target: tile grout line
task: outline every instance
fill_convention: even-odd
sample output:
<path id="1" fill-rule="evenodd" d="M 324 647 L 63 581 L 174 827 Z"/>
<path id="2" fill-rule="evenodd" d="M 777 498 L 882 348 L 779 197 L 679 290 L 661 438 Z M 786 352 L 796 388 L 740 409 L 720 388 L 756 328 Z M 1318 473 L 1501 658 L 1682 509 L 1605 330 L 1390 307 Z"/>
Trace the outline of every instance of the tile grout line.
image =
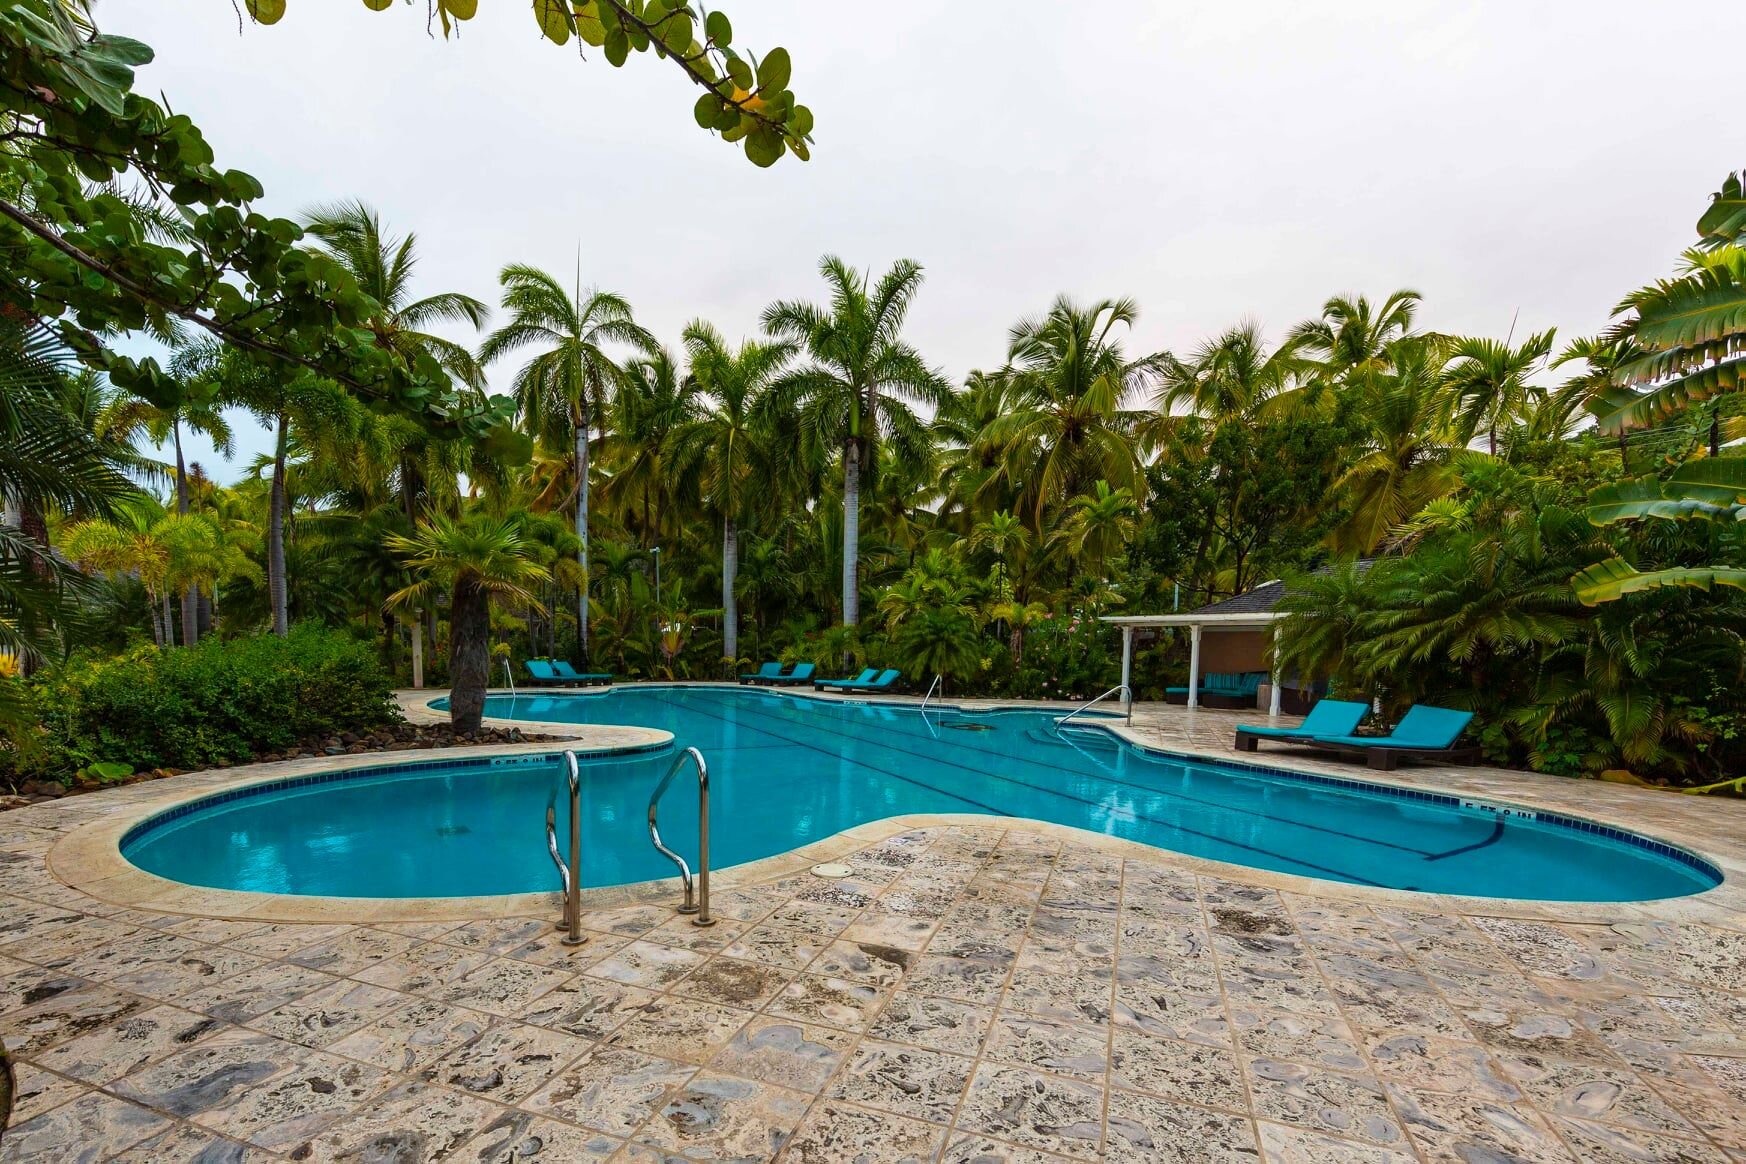
<path id="1" fill-rule="evenodd" d="M 1427 1157 L 1423 1148 L 1411 1133 L 1409 1121 L 1405 1119 L 1381 1074 L 1377 1071 L 1361 1026 L 1350 1018 L 1338 992 L 1329 978 L 1313 943 L 1302 936 L 1303 932 L 1288 896 L 1280 894 L 1281 907 L 1292 921 L 1294 933 L 1298 935 L 1310 964 L 1333 1004 L 1337 1013 L 1353 1035 L 1354 1048 L 1381 1094 L 1385 1105 L 1399 1126 L 1408 1148 L 1422 1164 L 1434 1164 Z"/>
<path id="2" fill-rule="evenodd" d="M 1205 877 L 1197 874 L 1189 874 L 1195 891 L 1202 932 L 1206 934 L 1208 954 L 1212 963 L 1219 999 L 1227 1026 L 1239 1081 L 1242 1087 L 1247 1117 L 1247 1124 L 1256 1145 L 1258 1159 L 1265 1159 L 1265 1154 L 1253 1088 L 1250 1082 L 1246 1052 L 1238 1035 L 1238 1027 L 1225 983 L 1225 970 L 1217 949 L 1213 943 L 1214 931 L 1207 906 Z"/>

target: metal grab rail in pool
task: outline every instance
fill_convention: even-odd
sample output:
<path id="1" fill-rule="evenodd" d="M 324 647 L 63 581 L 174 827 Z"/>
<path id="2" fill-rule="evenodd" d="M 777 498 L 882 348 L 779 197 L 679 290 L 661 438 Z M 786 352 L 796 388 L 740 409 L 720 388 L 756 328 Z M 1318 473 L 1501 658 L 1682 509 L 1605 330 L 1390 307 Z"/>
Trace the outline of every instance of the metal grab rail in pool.
<path id="1" fill-rule="evenodd" d="M 675 760 L 654 790 L 649 800 L 647 818 L 649 835 L 655 849 L 674 862 L 679 869 L 684 899 L 676 911 L 683 914 L 696 914 L 692 924 L 701 927 L 714 925 L 709 908 L 709 783 L 708 766 L 701 752 L 695 747 L 686 747 Z M 683 858 L 665 845 L 659 835 L 657 818 L 659 801 L 675 777 L 684 767 L 688 760 L 694 762 L 697 772 L 699 799 L 699 869 L 695 884 L 696 895 L 694 899 L 694 882 L 691 870 Z"/>
<path id="2" fill-rule="evenodd" d="M 1098 703 L 1116 694 L 1124 694 L 1127 720 L 1131 723 L 1131 709 L 1132 705 L 1131 690 L 1126 684 L 1119 684 L 1075 709 L 1067 715 L 1056 721 L 1053 733 L 1059 736 L 1062 727 L 1075 718 L 1088 711 Z"/>
<path id="3" fill-rule="evenodd" d="M 921 705 L 921 710 L 925 713 L 926 709 L 936 690 L 940 687 L 942 680 L 941 675 L 936 675 L 933 681 L 930 685 L 925 695 Z"/>
<path id="4" fill-rule="evenodd" d="M 548 851 L 560 874 L 564 899 L 563 919 L 559 928 L 566 931 L 562 942 L 566 945 L 581 945 L 587 940 L 580 930 L 580 873 L 581 817 L 579 767 L 575 751 L 567 750 L 564 754 L 570 811 L 570 847 L 568 865 L 560 852 L 556 828 L 555 788 L 549 800 L 546 812 L 546 830 Z"/>

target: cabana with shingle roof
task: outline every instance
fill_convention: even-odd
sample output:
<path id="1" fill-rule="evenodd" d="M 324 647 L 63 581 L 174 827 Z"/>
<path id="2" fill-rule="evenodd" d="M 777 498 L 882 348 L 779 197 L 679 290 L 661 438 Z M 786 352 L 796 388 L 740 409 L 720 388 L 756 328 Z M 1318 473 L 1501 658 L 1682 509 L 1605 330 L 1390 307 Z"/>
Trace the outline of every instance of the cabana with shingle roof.
<path id="1" fill-rule="evenodd" d="M 1106 615 L 1100 620 L 1122 628 L 1122 683 L 1131 702 L 1131 671 L 1135 630 L 1147 628 L 1186 627 L 1190 633 L 1190 665 L 1187 701 L 1188 708 L 1198 707 L 1203 635 L 1207 632 L 1249 632 L 1249 640 L 1231 644 L 1241 654 L 1253 656 L 1253 666 L 1235 669 L 1270 672 L 1269 716 L 1278 716 L 1281 711 L 1281 676 L 1266 663 L 1266 639 L 1274 623 L 1286 615 L 1275 608 L 1287 589 L 1282 581 L 1270 581 L 1244 593 L 1185 612 L 1156 615 Z"/>

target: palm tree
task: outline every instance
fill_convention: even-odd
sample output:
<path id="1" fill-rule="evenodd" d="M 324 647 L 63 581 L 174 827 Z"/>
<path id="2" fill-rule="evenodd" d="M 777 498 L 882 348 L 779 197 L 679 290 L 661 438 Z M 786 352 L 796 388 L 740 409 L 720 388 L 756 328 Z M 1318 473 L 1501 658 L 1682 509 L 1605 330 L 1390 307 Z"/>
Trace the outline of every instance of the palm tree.
<path id="1" fill-rule="evenodd" d="M 622 525 L 638 527 L 645 545 L 661 543 L 673 508 L 675 476 L 672 465 L 676 435 L 697 413 L 699 387 L 665 348 L 658 348 L 650 355 L 634 359 L 625 364 L 625 380 L 612 404 L 610 430 L 604 438 L 600 462 L 611 473 L 598 490 L 609 511 L 615 510 Z"/>
<path id="2" fill-rule="evenodd" d="M 1457 486 L 1461 444 L 1450 417 L 1451 399 L 1443 390 L 1443 343 L 1434 337 L 1410 337 L 1390 344 L 1381 369 L 1364 369 L 1354 376 L 1348 390 L 1358 395 L 1357 409 L 1368 421 L 1368 431 L 1354 459 L 1335 483 L 1344 494 L 1347 516 L 1328 538 L 1334 550 L 1355 555 L 1372 552 L 1390 530 Z"/>
<path id="3" fill-rule="evenodd" d="M 1519 345 L 1482 338 L 1463 338 L 1454 343 L 1445 375 L 1447 389 L 1453 396 L 1463 442 L 1470 441 L 1480 430 L 1486 432 L 1488 453 L 1496 456 L 1499 429 L 1516 421 L 1530 401 L 1545 394 L 1527 380 L 1548 358 L 1555 338 L 1555 328 L 1533 335 Z"/>
<path id="4" fill-rule="evenodd" d="M 379 343 L 401 355 L 409 365 L 421 354 L 430 356 L 455 382 L 479 392 L 487 386 L 481 365 L 467 347 L 430 332 L 432 325 L 463 323 L 482 329 L 490 313 L 485 302 L 458 292 L 442 292 L 411 300 L 412 280 L 418 259 L 416 235 L 410 232 L 398 239 L 386 234 L 376 211 L 361 200 L 314 207 L 306 216 L 307 231 L 355 278 L 361 289 L 373 298 L 381 310 L 368 322 Z M 408 441 L 397 466 L 402 502 L 409 523 L 417 518 L 418 498 L 426 483 L 419 463 L 424 443 L 422 431 Z"/>
<path id="5" fill-rule="evenodd" d="M 1029 510 L 1034 533 L 1045 530 L 1045 509 L 1104 480 L 1131 491 L 1140 486 L 1140 458 L 1134 433 L 1143 414 L 1127 406 L 1152 383 L 1162 364 L 1159 356 L 1129 359 L 1111 333 L 1118 327 L 1131 327 L 1138 314 L 1133 300 L 1101 300 L 1086 308 L 1063 296 L 1055 301 L 1045 316 L 1020 322 L 1011 330 L 1007 364 L 1000 375 L 1011 391 L 1007 411 L 985 427 L 977 443 L 1000 451 L 1006 483 L 1016 492 L 1020 506 Z"/>
<path id="6" fill-rule="evenodd" d="M 354 277 L 363 291 L 375 300 L 381 311 L 368 322 L 380 342 L 411 362 L 421 353 L 431 355 L 455 381 L 482 391 L 486 383 L 480 364 L 467 347 L 428 331 L 431 326 L 446 323 L 466 323 L 482 329 L 490 313 L 486 303 L 460 292 L 441 292 L 411 301 L 412 278 L 418 261 L 416 235 L 410 232 L 398 239 L 385 234 L 377 212 L 361 200 L 313 207 L 306 215 L 306 229 Z"/>
<path id="7" fill-rule="evenodd" d="M 606 350 L 613 344 L 651 353 L 657 348 L 652 336 L 634 321 L 629 303 L 619 295 L 591 288 L 570 293 L 553 275 L 532 266 L 513 263 L 502 270 L 503 305 L 511 320 L 486 338 L 479 355 L 486 364 L 506 354 L 529 347 L 540 349 L 516 372 L 513 389 L 522 420 L 536 437 L 572 451 L 575 527 L 578 542 L 577 641 L 578 664 L 587 666 L 589 651 L 589 455 L 594 426 L 614 390 L 624 381 L 625 371 Z"/>
<path id="8" fill-rule="evenodd" d="M 122 397 L 106 408 L 101 425 L 113 438 L 130 441 L 142 434 L 156 445 L 169 439 L 173 446 L 176 513 L 186 516 L 190 511 L 189 481 L 182 441 L 183 429 L 209 437 L 217 452 L 227 460 L 234 454 L 233 434 L 218 399 L 185 400 L 164 408 L 138 397 Z M 171 358 L 170 375 L 191 382 L 215 357 L 216 342 L 185 345 Z M 182 645 L 195 646 L 199 636 L 199 590 L 191 585 L 181 593 Z"/>
<path id="9" fill-rule="evenodd" d="M 827 307 L 795 301 L 776 302 L 763 313 L 763 325 L 772 335 L 802 345 L 811 362 L 780 378 L 771 397 L 777 410 L 799 410 L 805 439 L 819 446 L 841 448 L 843 491 L 842 623 L 855 626 L 859 616 L 859 500 L 863 467 L 873 464 L 871 454 L 878 443 L 889 440 L 904 454 L 918 453 L 928 444 L 926 428 L 909 407 L 912 403 L 937 406 L 948 392 L 945 382 L 900 335 L 907 311 L 922 281 L 922 268 L 911 260 L 900 260 L 870 289 L 868 278 L 833 256 L 826 256 L 819 265 L 832 299 Z"/>
<path id="10" fill-rule="evenodd" d="M 1100 480 L 1095 483 L 1095 494 L 1081 494 L 1072 500 L 1068 516 L 1054 536 L 1069 547 L 1074 555 L 1092 560 L 1094 574 L 1102 578 L 1108 557 L 1124 549 L 1133 536 L 1137 524 L 1138 506 L 1132 493 L 1124 488 L 1112 489 L 1107 481 Z"/>
<path id="11" fill-rule="evenodd" d="M 718 331 L 701 320 L 688 325 L 684 334 L 692 381 L 707 396 L 700 415 L 676 433 L 676 473 L 697 478 L 699 492 L 710 509 L 720 517 L 722 537 L 723 656 L 737 662 L 739 624 L 736 593 L 739 527 L 760 487 L 771 478 L 768 427 L 761 422 L 766 394 L 796 350 L 792 343 L 747 341 L 731 351 Z"/>
<path id="12" fill-rule="evenodd" d="M 57 628 L 71 609 L 72 587 L 78 587 L 77 572 L 65 571 L 49 547 L 48 514 L 56 510 L 69 515 L 107 517 L 140 492 L 128 474 L 145 467 L 128 444 L 105 438 L 96 422 L 106 398 L 94 375 L 74 375 L 71 354 L 53 333 L 38 325 L 25 325 L 0 308 L 0 502 L 4 502 L 0 523 L 0 650 L 31 666 L 57 644 Z"/>
<path id="13" fill-rule="evenodd" d="M 1220 424 L 1233 421 L 1246 422 L 1265 411 L 1282 408 L 1296 395 L 1301 375 L 1312 366 L 1291 342 L 1270 351 L 1259 323 L 1246 321 L 1203 343 L 1186 362 L 1173 356 L 1161 357 L 1161 385 L 1156 402 L 1165 422 L 1178 408 Z"/>
<path id="14" fill-rule="evenodd" d="M 1389 344 L 1411 334 L 1417 308 L 1423 297 L 1416 290 L 1402 289 L 1391 293 L 1379 307 L 1374 307 L 1366 297 L 1335 296 L 1325 301 L 1320 319 L 1300 323 L 1288 333 L 1288 347 L 1321 356 L 1327 369 L 1339 375 L 1362 368 L 1379 366 L 1385 359 Z"/>
<path id="15" fill-rule="evenodd" d="M 966 541 L 966 549 L 973 554 L 986 550 L 994 555 L 996 566 L 996 592 L 1005 592 L 1009 584 L 1010 566 L 1009 562 L 1011 555 L 1022 552 L 1030 542 L 1030 535 L 1020 518 L 1008 511 L 997 511 L 973 527 Z"/>
<path id="16" fill-rule="evenodd" d="M 450 717 L 456 732 L 475 734 L 481 725 L 490 664 L 490 604 L 494 597 L 524 606 L 540 607 L 529 587 L 543 579 L 547 573 L 528 548 L 514 522 L 477 514 L 458 519 L 439 514 L 420 522 L 413 536 L 393 535 L 387 543 L 417 579 L 388 597 L 387 606 L 421 608 L 446 591 L 450 600 Z"/>

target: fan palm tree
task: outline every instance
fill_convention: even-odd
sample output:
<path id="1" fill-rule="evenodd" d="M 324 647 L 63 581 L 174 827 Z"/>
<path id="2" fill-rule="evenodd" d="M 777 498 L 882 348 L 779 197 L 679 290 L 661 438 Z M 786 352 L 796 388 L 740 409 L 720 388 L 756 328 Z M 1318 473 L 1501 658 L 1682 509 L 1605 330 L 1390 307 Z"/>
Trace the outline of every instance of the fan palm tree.
<path id="1" fill-rule="evenodd" d="M 1532 335 L 1520 345 L 1483 338 L 1457 339 L 1450 351 L 1450 362 L 1445 370 L 1446 388 L 1454 397 L 1455 415 L 1464 444 L 1482 431 L 1487 434 L 1487 452 L 1497 455 L 1499 429 L 1516 422 L 1531 401 L 1544 397 L 1544 390 L 1530 384 L 1528 378 L 1542 366 L 1549 357 L 1555 337 L 1555 328 Z"/>
<path id="2" fill-rule="evenodd" d="M 687 326 L 684 336 L 692 381 L 706 396 L 699 415 L 676 433 L 675 469 L 680 475 L 696 477 L 699 495 L 720 519 L 722 534 L 723 657 L 737 661 L 739 625 L 736 590 L 739 559 L 739 527 L 761 486 L 771 476 L 769 434 L 763 420 L 765 396 L 795 352 L 793 343 L 748 341 L 731 350 L 718 331 L 701 320 Z"/>
<path id="3" fill-rule="evenodd" d="M 843 501 L 842 623 L 855 626 L 859 617 L 859 503 L 863 468 L 873 465 L 873 447 L 888 440 L 904 455 L 919 453 L 928 443 L 926 427 L 911 409 L 912 404 L 938 405 L 949 391 L 945 382 L 900 335 L 907 313 L 922 280 L 922 267 L 910 260 L 899 260 L 876 284 L 834 256 L 826 256 L 819 265 L 831 295 L 828 307 L 793 300 L 774 303 L 763 314 L 763 325 L 773 336 L 799 344 L 810 358 L 807 364 L 784 375 L 770 394 L 775 411 L 799 411 L 804 439 L 817 447 L 841 449 Z"/>
<path id="4" fill-rule="evenodd" d="M 596 421 L 603 414 L 609 397 L 625 380 L 624 368 L 607 349 L 616 346 L 650 354 L 657 348 L 652 336 L 634 320 L 630 304 L 620 295 L 591 288 L 570 293 L 553 275 L 530 265 L 512 264 L 502 269 L 503 305 L 511 319 L 485 339 L 479 357 L 486 364 L 515 351 L 538 349 L 516 374 L 512 386 L 522 420 L 532 434 L 551 445 L 571 449 L 575 528 L 578 541 L 577 640 L 578 664 L 588 665 L 589 570 L 588 566 L 590 446 Z"/>
<path id="5" fill-rule="evenodd" d="M 490 664 L 490 606 L 493 598 L 542 610 L 529 587 L 544 579 L 547 571 L 530 552 L 514 522 L 476 514 L 457 519 L 438 514 L 420 522 L 413 536 L 392 535 L 386 543 L 416 579 L 387 598 L 387 607 L 421 609 L 432 603 L 438 593 L 447 593 L 450 601 L 450 718 L 456 732 L 475 734 L 481 725 Z"/>

